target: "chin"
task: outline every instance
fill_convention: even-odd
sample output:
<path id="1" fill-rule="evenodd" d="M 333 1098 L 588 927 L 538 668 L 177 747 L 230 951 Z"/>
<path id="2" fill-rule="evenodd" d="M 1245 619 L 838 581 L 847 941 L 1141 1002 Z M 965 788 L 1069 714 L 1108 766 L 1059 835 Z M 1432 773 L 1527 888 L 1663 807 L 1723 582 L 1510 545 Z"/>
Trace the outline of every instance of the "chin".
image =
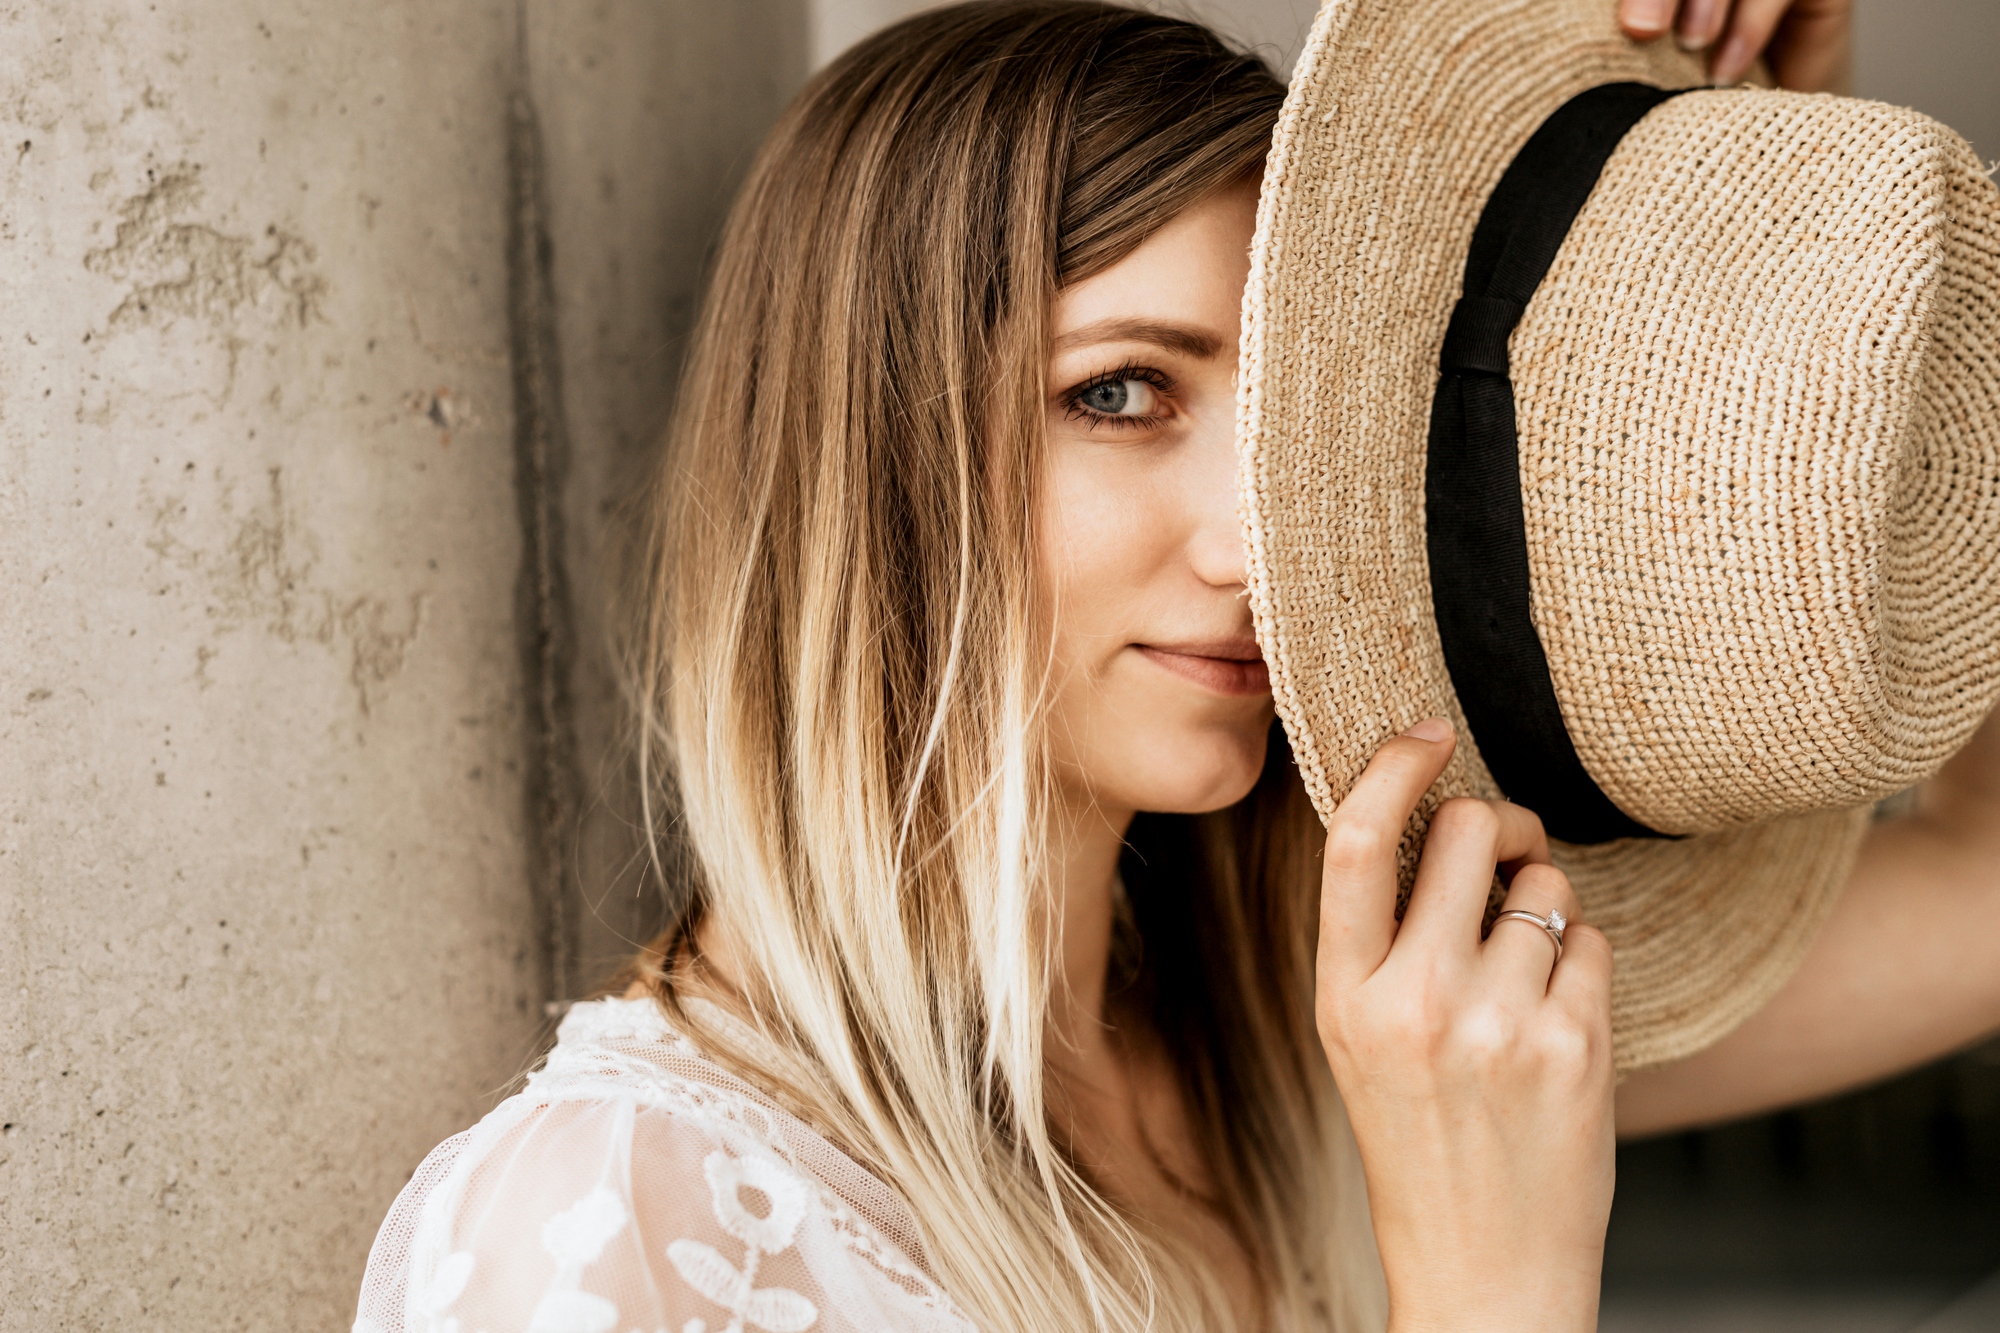
<path id="1" fill-rule="evenodd" d="M 1268 719 L 1251 728 L 1203 729 L 1149 736 L 1128 752 L 1131 760 L 1118 786 L 1124 789 L 1118 804 L 1152 813 L 1201 814 L 1226 808 L 1242 800 L 1254 788 L 1264 768 L 1269 732 Z"/>

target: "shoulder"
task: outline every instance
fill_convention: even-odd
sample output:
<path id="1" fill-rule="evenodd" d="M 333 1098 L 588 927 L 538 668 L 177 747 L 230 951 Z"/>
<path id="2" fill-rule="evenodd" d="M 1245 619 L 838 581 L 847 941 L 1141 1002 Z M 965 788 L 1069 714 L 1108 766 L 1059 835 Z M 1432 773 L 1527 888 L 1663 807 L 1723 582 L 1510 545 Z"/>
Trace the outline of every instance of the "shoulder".
<path id="1" fill-rule="evenodd" d="M 435 1149 L 396 1202 L 370 1256 L 356 1333 L 597 1333 L 751 1325 L 773 1330 L 858 1327 L 840 1311 L 867 1309 L 866 1327 L 964 1329 L 932 1283 L 816 1173 L 798 1161 L 795 1124 L 707 1060 L 646 1000 L 605 1000 L 577 1006 L 565 1020 L 556 1047 L 525 1087 L 475 1126 Z"/>

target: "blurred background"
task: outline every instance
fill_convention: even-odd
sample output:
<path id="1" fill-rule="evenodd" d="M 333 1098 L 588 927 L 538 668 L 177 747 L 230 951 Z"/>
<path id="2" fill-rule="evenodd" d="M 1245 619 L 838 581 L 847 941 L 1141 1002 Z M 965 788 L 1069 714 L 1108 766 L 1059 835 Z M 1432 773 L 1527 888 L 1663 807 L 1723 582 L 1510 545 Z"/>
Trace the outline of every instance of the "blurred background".
<path id="1" fill-rule="evenodd" d="M 0 929 L 0 1330 L 346 1329 L 373 1229 L 424 1152 L 483 1113 L 538 1053 L 563 1002 L 587 994 L 660 920 L 659 896 L 636 854 L 618 703 L 604 646 L 614 509 L 646 472 L 717 223 L 758 139 L 808 73 L 854 40 L 920 6 L 892 0 L 231 0 L 61 0 L 0 10 Z M 2000 1330 L 2000 1051 L 1982 1048 L 1885 1086 L 1762 1120 L 1625 1147 L 1607 1263 L 1606 1330 Z M 1857 91 L 1930 111 L 2000 157 L 1997 0 L 1859 0 Z M 1207 21 L 1288 69 L 1315 7 L 1305 0 L 1187 0 L 1162 6 Z"/>

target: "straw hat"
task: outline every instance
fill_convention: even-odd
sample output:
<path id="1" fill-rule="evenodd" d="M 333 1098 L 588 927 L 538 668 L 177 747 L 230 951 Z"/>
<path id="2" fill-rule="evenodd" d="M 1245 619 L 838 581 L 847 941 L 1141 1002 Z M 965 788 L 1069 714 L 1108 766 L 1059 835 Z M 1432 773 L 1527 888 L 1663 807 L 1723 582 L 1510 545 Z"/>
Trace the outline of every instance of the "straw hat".
<path id="1" fill-rule="evenodd" d="M 1407 869 L 1436 799 L 1507 794 L 1541 813 L 1587 912 L 1617 946 L 1613 1028 L 1621 1070 L 1678 1059 L 1719 1038 L 1767 1000 L 1793 970 L 1848 875 L 1875 802 L 1928 776 L 1974 731 L 2000 691 L 2000 196 L 1963 139 L 1915 112 L 1854 100 L 1746 88 L 1661 96 L 1703 83 L 1701 64 L 1664 41 L 1641 47 L 1619 35 L 1612 0 L 1335 0 L 1322 11 L 1292 83 L 1267 169 L 1248 289 L 1239 430 L 1252 598 L 1280 715 L 1322 818 L 1384 740 L 1430 714 L 1454 719 L 1462 744 L 1404 843 Z"/>

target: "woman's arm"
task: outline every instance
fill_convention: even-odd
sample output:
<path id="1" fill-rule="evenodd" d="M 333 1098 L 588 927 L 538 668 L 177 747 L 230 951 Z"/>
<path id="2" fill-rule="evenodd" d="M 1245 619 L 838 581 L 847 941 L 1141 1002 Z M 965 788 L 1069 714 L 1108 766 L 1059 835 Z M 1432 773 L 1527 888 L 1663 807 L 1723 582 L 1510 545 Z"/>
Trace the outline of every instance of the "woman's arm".
<path id="1" fill-rule="evenodd" d="M 2000 715 L 1996 715 L 1918 796 L 1912 811 L 1880 821 L 1869 833 L 1845 891 L 1800 969 L 1771 1003 L 1713 1048 L 1678 1064 L 1633 1076 L 1618 1090 L 1618 1133 L 1632 1136 L 1727 1119 L 1840 1091 L 1909 1068 L 2000 1029 Z"/>

